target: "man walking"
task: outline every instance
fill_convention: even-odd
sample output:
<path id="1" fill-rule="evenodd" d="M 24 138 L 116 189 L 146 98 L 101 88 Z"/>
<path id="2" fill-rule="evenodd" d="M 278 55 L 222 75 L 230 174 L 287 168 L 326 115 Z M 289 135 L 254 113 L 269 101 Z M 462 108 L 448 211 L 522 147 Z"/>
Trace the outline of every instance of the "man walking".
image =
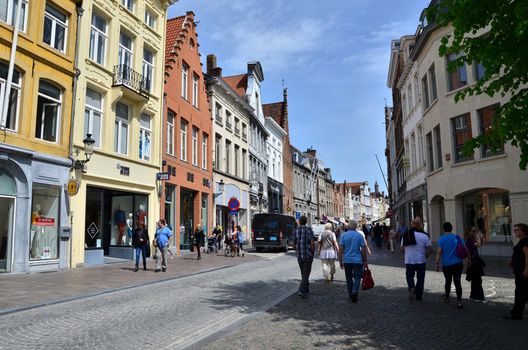
<path id="1" fill-rule="evenodd" d="M 406 270 L 406 278 L 409 294 L 409 301 L 421 301 L 424 289 L 424 283 L 426 267 L 426 260 L 433 252 L 431 242 L 427 235 L 422 232 L 422 226 L 420 218 L 416 217 L 411 223 L 411 229 L 403 235 L 401 250 L 404 250 Z M 416 273 L 416 284 L 414 279 Z M 414 235 L 414 240 L 410 236 Z"/>
<path id="2" fill-rule="evenodd" d="M 156 267 L 155 272 L 166 271 L 166 257 L 168 252 L 168 248 L 170 244 L 172 236 L 172 232 L 167 225 L 166 220 L 162 219 L 158 222 L 158 229 L 156 233 L 155 238 L 157 246 L 158 254 L 156 254 Z M 160 260 L 160 254 L 161 256 L 161 263 Z"/>
<path id="3" fill-rule="evenodd" d="M 353 303 L 357 303 L 359 287 L 364 268 L 367 264 L 367 258 L 365 246 L 365 241 L 362 235 L 356 231 L 357 227 L 357 222 L 354 220 L 350 220 L 349 225 L 349 230 L 341 235 L 339 254 L 340 267 L 345 270 L 348 294 Z"/>
<path id="4" fill-rule="evenodd" d="M 311 228 L 306 226 L 307 222 L 307 218 L 305 216 L 301 216 L 299 220 L 300 226 L 294 230 L 294 242 L 301 274 L 301 280 L 298 292 L 298 295 L 304 298 L 308 297 L 309 293 L 309 278 L 313 261 L 315 246 L 315 239 L 313 231 Z"/>
<path id="5" fill-rule="evenodd" d="M 197 252 L 197 260 L 201 260 L 201 247 L 203 247 L 205 243 L 205 235 L 203 230 L 200 225 L 197 225 L 194 233 L 191 237 L 192 244 L 194 245 Z"/>

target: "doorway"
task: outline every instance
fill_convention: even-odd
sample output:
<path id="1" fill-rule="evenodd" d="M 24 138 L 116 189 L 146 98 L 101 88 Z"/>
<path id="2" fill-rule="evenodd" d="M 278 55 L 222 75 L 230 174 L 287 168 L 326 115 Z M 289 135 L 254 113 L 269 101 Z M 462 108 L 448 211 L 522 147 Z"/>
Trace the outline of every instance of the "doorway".
<path id="1" fill-rule="evenodd" d="M 14 219 L 15 205 L 15 198 L 0 196 L 0 272 L 11 272 L 11 260 L 12 252 L 11 247 L 12 247 Z"/>

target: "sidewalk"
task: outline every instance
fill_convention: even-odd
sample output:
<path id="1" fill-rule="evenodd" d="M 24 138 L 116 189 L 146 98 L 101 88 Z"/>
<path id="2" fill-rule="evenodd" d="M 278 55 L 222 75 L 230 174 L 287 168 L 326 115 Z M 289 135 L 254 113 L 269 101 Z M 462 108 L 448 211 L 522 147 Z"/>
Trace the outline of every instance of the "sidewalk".
<path id="1" fill-rule="evenodd" d="M 0 275 L 0 315 L 6 314 L 25 309 L 111 292 L 151 283 L 178 278 L 188 275 L 224 268 L 261 259 L 260 257 L 248 253 L 243 257 L 225 257 L 221 254 L 210 254 L 202 253 L 202 260 L 196 260 L 196 253 L 183 252 L 181 256 L 175 256 L 167 262 L 167 272 L 154 273 L 155 263 L 153 259 L 147 259 L 147 272 L 142 269 L 134 273 L 135 261 L 129 261 L 107 264 L 95 267 L 87 267 L 58 271 L 26 274 Z"/>

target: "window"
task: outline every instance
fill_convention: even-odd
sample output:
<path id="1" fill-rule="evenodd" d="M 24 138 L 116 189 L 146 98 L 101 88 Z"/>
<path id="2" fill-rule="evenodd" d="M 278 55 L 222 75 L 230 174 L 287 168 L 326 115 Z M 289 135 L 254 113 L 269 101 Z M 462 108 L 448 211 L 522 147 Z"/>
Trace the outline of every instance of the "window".
<path id="1" fill-rule="evenodd" d="M 422 78 L 422 82 L 423 104 L 424 110 L 428 108 L 430 106 L 431 102 L 429 99 L 429 92 L 428 83 L 427 74 Z"/>
<path id="2" fill-rule="evenodd" d="M 453 72 L 449 71 L 447 72 L 448 78 L 448 91 L 451 91 L 467 85 L 467 76 L 466 67 L 465 63 L 461 66 L 456 68 Z M 456 60 L 461 54 L 452 53 L 447 56 L 447 64 Z"/>
<path id="3" fill-rule="evenodd" d="M 221 125 L 223 124 L 222 115 L 222 107 L 217 102 L 215 105 L 215 118 L 216 122 L 220 124 Z"/>
<path id="4" fill-rule="evenodd" d="M 129 118 L 129 106 L 121 102 L 117 102 L 116 105 L 115 133 L 114 136 L 114 151 L 119 154 L 128 155 L 128 140 Z"/>
<path id="5" fill-rule="evenodd" d="M 464 143 L 472 138 L 471 127 L 470 114 L 466 112 L 466 114 L 453 118 L 452 119 L 453 138 L 454 144 L 455 162 L 459 162 L 467 160 L 473 159 L 473 156 L 465 156 L 462 154 Z"/>
<path id="6" fill-rule="evenodd" d="M 128 9 L 129 11 L 133 11 L 134 5 L 134 0 L 122 0 L 122 5 Z"/>
<path id="7" fill-rule="evenodd" d="M 0 0 L 0 21 L 4 22 L 11 26 L 15 26 L 15 13 L 17 9 L 18 4 L 18 0 Z M 28 4 L 27 0 L 22 1 L 21 11 L 19 17 L 19 31 L 25 32 L 27 20 L 27 12 Z"/>
<path id="8" fill-rule="evenodd" d="M 240 122 L 238 118 L 234 118 L 234 121 L 235 125 L 234 130 L 236 135 L 240 136 L 240 125 L 239 127 Z"/>
<path id="9" fill-rule="evenodd" d="M 198 101 L 199 97 L 198 94 L 199 78 L 198 76 L 193 74 L 193 88 L 192 93 L 193 91 L 192 100 L 192 105 L 197 108 L 198 108 Z"/>
<path id="10" fill-rule="evenodd" d="M 226 127 L 228 130 L 232 130 L 231 116 L 231 112 L 230 112 L 226 110 Z"/>
<path id="11" fill-rule="evenodd" d="M 150 116 L 146 114 L 142 114 L 140 118 L 140 127 L 139 150 L 139 159 L 147 161 L 150 161 L 151 157 L 151 120 Z"/>
<path id="12" fill-rule="evenodd" d="M 221 136 L 217 135 L 215 135 L 215 152 L 214 169 L 219 170 L 221 170 Z"/>
<path id="13" fill-rule="evenodd" d="M 423 131 L 422 126 L 419 126 L 418 129 L 418 151 L 417 155 L 418 155 L 417 159 L 418 167 L 422 167 L 424 164 L 423 145 Z"/>
<path id="14" fill-rule="evenodd" d="M 167 114 L 167 154 L 172 155 L 174 155 L 174 131 L 175 113 L 169 110 Z"/>
<path id="15" fill-rule="evenodd" d="M 240 149 L 238 145 L 235 145 L 234 150 L 234 171 L 234 175 L 240 177 L 240 158 L 239 160 L 240 154 Z"/>
<path id="16" fill-rule="evenodd" d="M 407 114 L 407 103 L 406 96 L 404 93 L 402 96 L 402 111 L 404 119 L 406 118 Z"/>
<path id="17" fill-rule="evenodd" d="M 187 151 L 186 147 L 187 143 L 187 128 L 188 124 L 185 120 L 181 120 L 180 125 L 180 159 L 184 161 L 187 161 Z"/>
<path id="18" fill-rule="evenodd" d="M 247 140 L 247 125 L 244 123 L 242 123 L 242 139 Z"/>
<path id="19" fill-rule="evenodd" d="M 493 126 L 493 121 L 497 106 L 495 105 L 481 109 L 477 111 L 479 119 L 480 134 L 483 135 L 490 133 Z M 498 154 L 504 154 L 504 145 L 499 146 L 494 150 L 489 144 L 485 144 L 481 146 L 481 155 L 483 158 Z"/>
<path id="20" fill-rule="evenodd" d="M 102 110 L 102 95 L 99 93 L 87 87 L 85 106 L 84 131 L 84 135 L 91 134 L 95 142 L 94 147 L 97 148 L 101 148 L 101 131 L 103 111 Z"/>
<path id="21" fill-rule="evenodd" d="M 430 87 L 430 91 L 431 95 L 430 98 L 430 102 L 433 103 L 437 98 L 437 88 L 435 71 L 434 63 L 428 70 Z"/>
<path id="22" fill-rule="evenodd" d="M 480 80 L 484 77 L 485 71 L 485 67 L 481 64 L 483 63 L 475 62 L 473 63 L 474 75 L 476 81 Z"/>
<path id="23" fill-rule="evenodd" d="M 412 89 L 411 84 L 409 84 L 407 89 L 408 105 L 408 109 L 409 113 L 411 112 L 414 106 L 413 99 Z"/>
<path id="24" fill-rule="evenodd" d="M 59 240 L 60 206 L 61 191 L 60 188 L 39 185 L 35 184 L 32 190 L 32 209 L 30 235 L 30 251 L 29 249 L 30 260 L 47 260 L 59 258 Z"/>
<path id="25" fill-rule="evenodd" d="M 442 149 L 441 145 L 440 126 L 438 125 L 433 129 L 436 146 L 436 168 L 438 168 L 442 167 L 443 163 L 442 162 Z"/>
<path id="26" fill-rule="evenodd" d="M 208 135 L 204 133 L 202 135 L 202 167 L 203 169 L 207 169 L 207 164 L 208 160 L 207 156 L 208 154 L 207 147 L 208 139 Z"/>
<path id="27" fill-rule="evenodd" d="M 413 78 L 414 92 L 414 97 L 415 103 L 418 103 L 420 99 L 419 88 L 418 77 L 416 73 Z"/>
<path id="28" fill-rule="evenodd" d="M 5 123 L 1 123 L 8 129 L 13 131 L 17 131 L 18 121 L 19 105 L 20 101 L 21 85 L 21 73 L 14 68 L 13 72 L 11 88 L 10 95 L 8 101 L 8 108 Z M 0 62 L 0 111 L 2 111 L 4 101 L 6 92 L 6 85 L 8 73 L 8 66 Z"/>
<path id="29" fill-rule="evenodd" d="M 57 142 L 59 139 L 58 135 L 60 123 L 61 107 L 61 90 L 55 86 L 45 81 L 40 81 L 38 97 L 36 131 L 35 136 L 36 138 L 52 142 Z"/>
<path id="30" fill-rule="evenodd" d="M 156 21 L 156 17 L 150 10 L 146 9 L 145 11 L 145 15 L 144 22 L 151 28 L 155 29 Z"/>
<path id="31" fill-rule="evenodd" d="M 122 65 L 121 69 L 122 69 L 124 79 L 128 79 L 127 75 L 128 73 L 128 69 L 130 69 L 132 65 L 132 44 L 133 40 L 127 35 L 121 31 L 120 36 L 118 56 L 119 65 Z"/>
<path id="32" fill-rule="evenodd" d="M 195 127 L 193 127 L 192 130 L 192 164 L 196 166 L 198 166 L 198 129 Z"/>
<path id="33" fill-rule="evenodd" d="M 415 171 L 417 168 L 416 149 L 416 138 L 415 133 L 412 133 L 411 138 L 411 146 L 410 150 L 411 162 L 411 172 Z"/>
<path id="34" fill-rule="evenodd" d="M 144 82 L 144 89 L 150 92 L 151 90 L 153 79 L 153 70 L 154 68 L 153 63 L 154 61 L 153 56 L 154 56 L 152 52 L 146 48 L 144 48 L 143 51 L 143 73 L 142 71 Z"/>
<path id="35" fill-rule="evenodd" d="M 57 9 L 53 6 L 46 4 L 45 13 L 44 24 L 43 41 L 50 46 L 62 52 L 65 52 L 66 39 L 68 26 L 67 19 L 67 15 L 63 13 Z"/>
<path id="36" fill-rule="evenodd" d="M 89 57 L 93 60 L 102 65 L 104 65 L 105 59 L 105 50 L 107 38 L 107 21 L 96 13 L 94 12 L 92 15 L 91 31 L 90 36 Z"/>
<path id="37" fill-rule="evenodd" d="M 241 177 L 244 179 L 246 179 L 247 173 L 247 151 L 243 149 L 242 152 L 242 173 Z"/>
<path id="38" fill-rule="evenodd" d="M 184 99 L 188 99 L 188 71 L 189 67 L 184 63 L 185 64 L 182 64 L 182 83 L 181 87 L 182 91 L 182 96 Z"/>
<path id="39" fill-rule="evenodd" d="M 231 142 L 228 140 L 226 140 L 225 147 L 225 171 L 226 173 L 230 173 L 230 158 Z"/>

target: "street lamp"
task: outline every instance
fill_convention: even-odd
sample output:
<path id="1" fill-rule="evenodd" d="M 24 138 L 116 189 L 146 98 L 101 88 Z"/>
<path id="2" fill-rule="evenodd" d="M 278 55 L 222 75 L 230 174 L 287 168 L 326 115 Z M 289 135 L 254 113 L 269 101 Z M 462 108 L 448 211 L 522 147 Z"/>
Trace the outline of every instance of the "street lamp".
<path id="1" fill-rule="evenodd" d="M 95 143 L 95 141 L 91 136 L 93 135 L 89 134 L 86 134 L 86 138 L 83 141 L 84 146 L 85 160 L 74 160 L 72 166 L 72 168 L 76 170 L 77 171 L 82 171 L 87 163 L 89 162 L 93 153 L 93 147 Z"/>
<path id="2" fill-rule="evenodd" d="M 224 190 L 224 185 L 225 185 L 223 181 L 223 179 L 221 179 L 219 183 L 218 181 L 218 186 L 219 192 L 217 193 L 213 193 L 213 194 L 215 198 L 221 195 L 222 195 L 222 194 Z"/>

